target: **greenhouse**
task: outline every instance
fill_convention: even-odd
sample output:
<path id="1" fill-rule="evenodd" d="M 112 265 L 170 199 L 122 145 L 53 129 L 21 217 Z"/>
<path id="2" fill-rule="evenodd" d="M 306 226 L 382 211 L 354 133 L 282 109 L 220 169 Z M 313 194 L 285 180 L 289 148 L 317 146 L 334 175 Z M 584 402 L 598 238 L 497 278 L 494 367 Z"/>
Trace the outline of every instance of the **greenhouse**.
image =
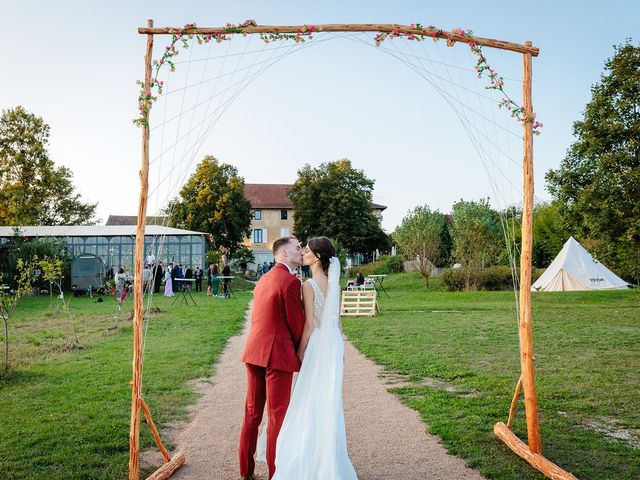
<path id="1" fill-rule="evenodd" d="M 132 272 L 133 268 L 136 225 L 108 225 L 106 226 L 27 226 L 19 227 L 19 234 L 26 239 L 33 241 L 57 239 L 64 242 L 70 256 L 75 257 L 81 254 L 90 253 L 99 256 L 108 270 L 113 267 L 115 271 L 121 266 Z M 150 251 L 155 259 L 165 264 L 174 260 L 183 265 L 196 266 L 204 266 L 204 259 L 206 240 L 206 234 L 197 232 L 156 225 L 148 225 L 145 230 L 145 258 Z M 9 244 L 16 233 L 16 227 L 0 226 L 0 244 Z"/>

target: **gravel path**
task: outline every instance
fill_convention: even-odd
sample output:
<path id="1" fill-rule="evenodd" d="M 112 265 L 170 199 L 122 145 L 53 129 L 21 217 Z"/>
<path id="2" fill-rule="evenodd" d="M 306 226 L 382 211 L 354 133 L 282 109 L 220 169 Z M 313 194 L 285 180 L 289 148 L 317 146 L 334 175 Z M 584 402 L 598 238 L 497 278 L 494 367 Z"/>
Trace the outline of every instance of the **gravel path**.
<path id="1" fill-rule="evenodd" d="M 395 396 L 387 391 L 387 386 L 380 377 L 381 368 L 364 357 L 347 341 L 346 350 L 344 403 L 349 453 L 360 480 L 397 480 L 430 479 L 483 480 L 479 473 L 465 466 L 464 461 L 448 454 L 439 443 L 438 438 L 428 434 L 425 426 L 416 412 L 401 404 Z M 210 381 L 196 386 L 203 395 L 191 411 L 188 425 L 176 425 L 173 432 L 168 432 L 180 449 L 185 449 L 187 463 L 170 478 L 178 480 L 225 480 L 238 479 L 237 447 L 243 412 L 246 381 L 245 369 L 239 358 L 246 339 L 247 328 L 244 333 L 231 339 L 216 366 L 216 372 Z M 268 479 L 266 464 L 258 462 L 255 476 L 260 480 Z M 162 459 L 156 452 L 149 452 L 142 456 L 144 461 L 160 464 Z"/>

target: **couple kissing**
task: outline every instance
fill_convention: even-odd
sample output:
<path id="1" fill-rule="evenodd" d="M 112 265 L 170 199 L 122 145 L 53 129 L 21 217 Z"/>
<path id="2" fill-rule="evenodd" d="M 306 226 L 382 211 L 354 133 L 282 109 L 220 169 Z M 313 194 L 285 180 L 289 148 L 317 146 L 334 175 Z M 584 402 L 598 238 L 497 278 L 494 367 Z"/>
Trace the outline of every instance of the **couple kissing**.
<path id="1" fill-rule="evenodd" d="M 271 480 L 352 480 L 358 479 L 347 452 L 342 395 L 344 347 L 340 323 L 340 266 L 332 242 L 326 237 L 311 238 L 304 249 L 294 237 L 283 237 L 274 242 L 272 251 L 277 264 L 257 282 L 254 292 L 254 302 L 248 339 L 241 358 L 246 365 L 247 387 L 244 417 L 241 429 L 239 452 L 240 476 L 246 480 L 256 479 L 254 475 L 259 427 L 266 407 L 267 412 L 266 441 L 266 459 Z M 293 271 L 302 264 L 310 266 L 313 277 L 302 284 Z M 293 389 L 293 372 L 299 372 Z"/>

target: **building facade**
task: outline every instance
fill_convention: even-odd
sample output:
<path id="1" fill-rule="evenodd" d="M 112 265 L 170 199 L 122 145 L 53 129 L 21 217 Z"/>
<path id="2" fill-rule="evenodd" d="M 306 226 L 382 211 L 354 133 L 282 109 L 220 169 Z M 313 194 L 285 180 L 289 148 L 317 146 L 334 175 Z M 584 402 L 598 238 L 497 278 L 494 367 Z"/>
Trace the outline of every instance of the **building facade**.
<path id="1" fill-rule="evenodd" d="M 251 224 L 251 235 L 244 240 L 244 245 L 252 250 L 257 263 L 269 262 L 273 261 L 272 248 L 274 241 L 282 237 L 293 235 L 294 217 L 293 205 L 288 196 L 288 192 L 292 188 L 293 184 L 245 184 L 245 196 L 251 204 L 253 212 L 253 218 Z M 382 213 L 387 207 L 372 202 L 372 209 L 381 224 L 382 221 Z"/>
<path id="2" fill-rule="evenodd" d="M 293 227 L 293 206 L 287 195 L 292 185 L 288 184 L 245 184 L 245 196 L 251 204 L 253 214 L 250 237 L 244 239 L 244 243 L 253 253 L 257 263 L 269 262 L 273 261 L 272 248 L 273 242 L 279 238 L 292 235 Z"/>

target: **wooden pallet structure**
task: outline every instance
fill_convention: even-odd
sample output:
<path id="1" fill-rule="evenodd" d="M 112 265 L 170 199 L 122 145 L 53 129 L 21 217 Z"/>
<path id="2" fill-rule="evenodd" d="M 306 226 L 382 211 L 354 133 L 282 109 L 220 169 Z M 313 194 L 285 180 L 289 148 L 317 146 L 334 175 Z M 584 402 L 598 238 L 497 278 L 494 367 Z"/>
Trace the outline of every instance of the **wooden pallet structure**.
<path id="1" fill-rule="evenodd" d="M 341 309 L 340 316 L 373 316 L 379 311 L 379 307 L 377 299 L 377 292 L 374 290 L 344 290 L 342 293 Z"/>

